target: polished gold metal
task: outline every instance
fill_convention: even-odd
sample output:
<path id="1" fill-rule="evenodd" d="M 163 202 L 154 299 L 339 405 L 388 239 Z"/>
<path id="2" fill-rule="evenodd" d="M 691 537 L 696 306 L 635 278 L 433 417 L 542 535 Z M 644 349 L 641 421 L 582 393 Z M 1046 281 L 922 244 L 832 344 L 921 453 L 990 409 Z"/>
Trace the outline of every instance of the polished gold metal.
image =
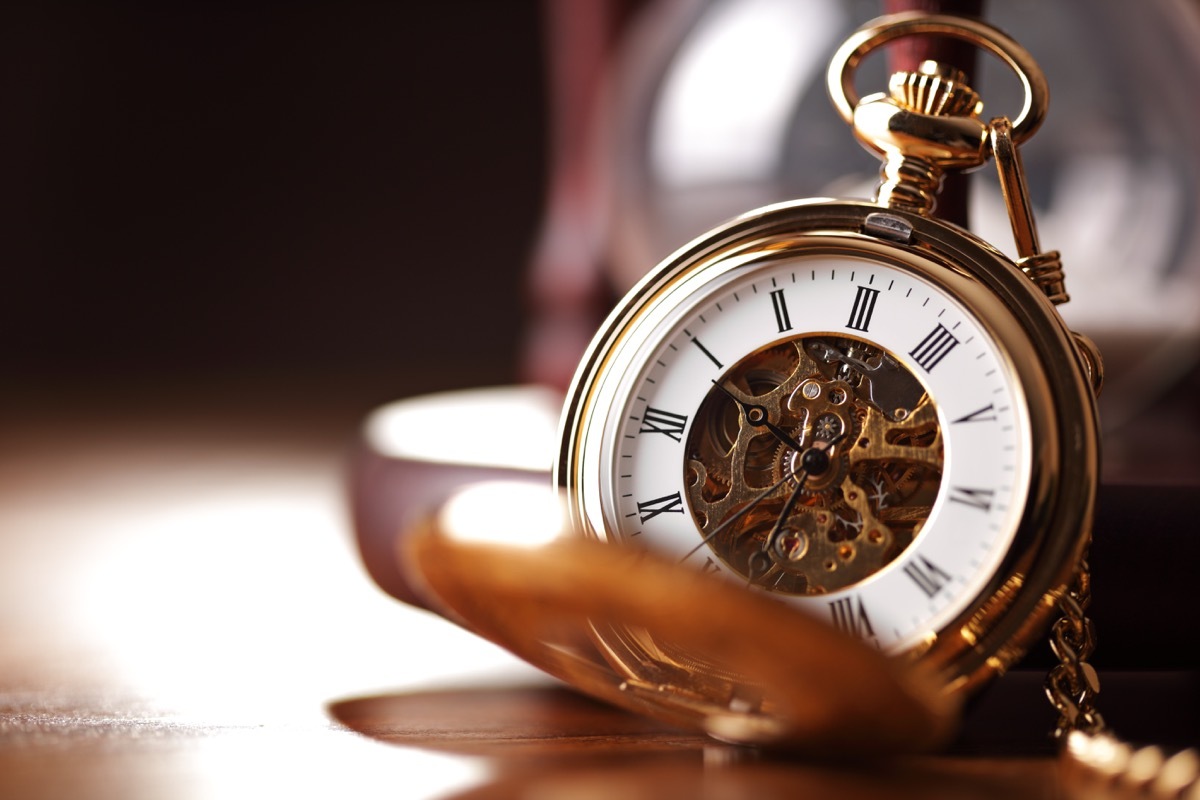
<path id="1" fill-rule="evenodd" d="M 944 745 L 957 727 L 958 699 L 942 691 L 939 678 L 926 667 L 893 659 L 800 611 L 654 556 L 571 537 L 538 548 L 463 539 L 436 516 L 422 521 L 399 540 L 398 563 L 410 571 L 423 596 L 448 617 L 582 691 L 632 711 L 705 732 L 727 742 L 772 744 L 837 755 L 865 752 L 880 754 L 921 752 Z M 612 623 L 674 645 L 742 677 L 740 686 L 721 692 L 704 675 L 660 664 L 647 666 L 635 677 L 614 668 L 595 647 L 593 627 Z"/>
<path id="2" fill-rule="evenodd" d="M 1200 752 L 1193 748 L 1179 751 L 1169 756 L 1160 747 L 1153 745 L 1135 747 L 1105 732 L 1095 733 L 1072 731 L 1066 737 L 1060 758 L 1067 798 L 1082 800 L 1101 798 L 1106 800 L 1192 800 L 1200 796 Z"/>
<path id="3" fill-rule="evenodd" d="M 914 72 L 898 72 L 890 79 L 890 93 L 871 95 L 860 100 L 854 87 L 854 76 L 862 59 L 877 47 L 895 39 L 921 34 L 937 34 L 960 39 L 998 55 L 1013 70 L 1025 91 L 1025 101 L 1012 133 L 1016 141 L 1025 141 L 1040 124 L 1047 107 L 1048 91 L 1044 76 L 1032 57 L 1011 38 L 980 22 L 957 17 L 900 14 L 869 24 L 850 37 L 833 57 L 826 80 L 833 103 L 861 143 L 883 157 L 882 180 L 876 195 L 876 203 L 925 215 L 933 214 L 945 171 L 970 169 L 983 164 L 989 154 L 989 127 L 978 118 L 983 104 L 962 73 L 927 60 Z"/>
<path id="4" fill-rule="evenodd" d="M 827 86 L 833 105 L 846 123 L 853 125 L 855 109 L 860 105 L 860 98 L 854 86 L 854 75 L 861 61 L 879 46 L 900 38 L 917 35 L 940 35 L 958 39 L 989 51 L 1004 61 L 1020 81 L 1024 91 L 1023 106 L 1014 123 L 1014 140 L 1021 144 L 1030 137 L 1042 123 L 1048 106 L 1048 87 L 1044 75 L 1031 55 L 1010 37 L 980 21 L 959 17 L 925 14 L 913 12 L 882 17 L 865 25 L 849 37 L 833 56 L 827 74 Z"/>
<path id="5" fill-rule="evenodd" d="M 1001 189 L 1009 213 L 1017 254 L 1016 264 L 1043 292 L 1053 304 L 1060 305 L 1070 301 L 1065 286 L 1065 275 L 1059 251 L 1041 251 L 1040 244 L 1023 166 L 1014 136 L 1012 123 L 1004 116 L 991 119 L 990 132 L 991 149 L 997 167 Z M 1099 397 L 1104 381 L 1103 361 L 1099 350 L 1093 341 L 1084 334 L 1073 332 L 1076 348 L 1095 395 Z"/>
<path id="6" fill-rule="evenodd" d="M 1056 305 L 1069 301 L 1059 251 L 1041 251 L 1017 143 L 1032 135 L 1045 113 L 1049 96 L 1044 76 L 1030 55 L 1014 41 L 982 23 L 949 17 L 933 18 L 904 15 L 864 29 L 847 41 L 832 60 L 827 80 L 835 105 L 863 144 L 883 156 L 882 178 L 875 199 L 880 205 L 933 215 L 945 172 L 977 167 L 994 156 L 1016 243 L 1017 264 Z M 935 33 L 954 36 L 999 55 L 1010 66 L 1026 90 L 1025 105 L 1016 124 L 1001 115 L 985 125 L 978 117 L 984 105 L 961 72 L 927 60 L 914 72 L 896 72 L 890 79 L 888 95 L 878 94 L 858 100 L 852 85 L 857 65 L 874 48 L 888 41 L 918 33 Z"/>
<path id="7" fill-rule="evenodd" d="M 1091 600 L 1091 577 L 1087 558 L 1081 560 L 1077 574 L 1069 590 L 1058 602 L 1062 615 L 1052 627 L 1050 645 L 1059 662 L 1049 673 L 1046 682 L 1046 695 L 1059 714 L 1054 736 L 1061 741 L 1072 731 L 1095 733 L 1103 731 L 1105 724 L 1095 705 L 1100 686 L 1098 674 L 1088 660 L 1095 649 L 1095 630 L 1086 612 Z"/>
<path id="8" fill-rule="evenodd" d="M 1087 661 L 1094 643 L 1086 616 L 1088 577 L 1084 563 L 1099 470 L 1095 399 L 1102 373 L 1095 346 L 1068 330 L 1052 304 L 1065 299 L 1058 255 L 1041 254 L 1016 146 L 1039 127 L 1048 105 L 1045 79 L 1030 55 L 1005 35 L 976 20 L 906 14 L 880 19 L 854 34 L 835 55 L 828 74 L 833 103 L 865 145 L 884 156 L 883 181 L 875 202 L 801 201 L 760 209 L 710 232 L 673 255 L 633 288 L 593 341 L 568 396 L 556 481 L 567 498 L 573 528 L 598 541 L 613 541 L 597 489 L 608 417 L 639 346 L 676 301 L 701 286 L 776 259 L 848 255 L 901 269 L 956 299 L 988 332 L 1014 373 L 1031 440 L 1029 474 L 1013 476 L 1028 486 L 1027 500 L 1007 553 L 985 587 L 956 616 L 889 661 L 934 671 L 941 695 L 957 703 L 1001 673 L 1044 637 L 1056 615 L 1066 612 L 1054 635 L 1063 670 L 1050 681 L 1056 706 L 1072 728 L 1100 727 L 1092 700 L 1099 683 Z M 684 464 L 689 505 L 701 540 L 737 574 L 771 592 L 798 594 L 836 590 L 880 572 L 919 535 L 940 486 L 943 458 L 938 407 L 887 351 L 839 333 L 815 331 L 741 356 L 703 400 L 692 424 Z M 696 586 L 694 611 L 686 622 L 654 614 L 653 604 L 670 602 L 640 580 L 623 580 L 617 587 L 581 589 L 564 604 L 591 621 L 592 640 L 607 668 L 620 677 L 621 693 L 661 716 L 683 720 L 731 741 L 789 742 L 791 705 L 773 694 L 785 690 L 787 650 L 820 648 L 789 638 L 746 604 L 767 600 L 726 585 L 718 603 Z M 1016 122 L 979 120 L 981 101 L 961 75 L 931 63 L 893 77 L 889 93 L 859 99 L 852 83 L 856 68 L 869 51 L 898 37 L 927 34 L 959 38 L 998 55 L 1014 72 L 1026 91 Z M 944 171 L 976 167 L 995 154 L 1021 259 L 1015 263 L 970 233 L 932 218 Z M 799 514 L 785 514 L 778 499 L 753 509 L 762 489 L 789 480 Z M 891 508 L 865 498 L 864 481 L 905 500 Z M 863 402 L 867 372 L 879 377 L 889 401 Z M 847 676 L 831 678 L 827 691 L 853 695 L 863 687 Z M 502 621 L 497 638 L 529 636 Z M 805 470 L 802 460 L 817 451 L 820 470 Z M 865 440 L 862 455 L 847 446 Z"/>
<path id="9" fill-rule="evenodd" d="M 1005 116 L 992 119 L 990 126 L 990 142 L 998 172 L 1001 190 L 1008 209 L 1016 246 L 1017 264 L 1042 290 L 1053 304 L 1059 305 L 1068 301 L 1060 253 L 1056 251 L 1042 252 L 1026 184 L 1024 170 L 1012 131 L 1013 125 Z"/>
<path id="10" fill-rule="evenodd" d="M 987 126 L 977 118 L 982 105 L 977 94 L 965 82 L 965 75 L 928 60 L 915 72 L 898 72 L 891 77 L 889 95 L 880 94 L 867 97 L 854 108 L 852 129 L 860 141 L 883 156 L 881 179 L 875 199 L 879 205 L 929 215 L 934 212 L 945 172 L 980 166 L 987 158 Z"/>
<path id="11" fill-rule="evenodd" d="M 869 202 L 810 202 L 785 203 L 741 218 L 687 247 L 639 284 L 596 339 L 568 397 L 567 420 L 556 476 L 568 499 L 574 527 L 594 539 L 609 540 L 600 515 L 591 505 L 594 459 L 602 446 L 611 354 L 649 325 L 662 296 L 684 284 L 704 283 L 734 269 L 746 269 L 757 259 L 841 253 L 899 266 L 944 289 L 984 322 L 1007 356 L 1025 393 L 1033 451 L 1028 506 L 1008 556 L 987 589 L 956 619 L 902 657 L 916 658 L 938 670 L 947 692 L 959 698 L 977 690 L 1005 670 L 1044 636 L 1074 575 L 1090 530 L 1099 465 L 1094 396 L 1075 350 L 1072 336 L 1039 289 L 1009 260 L 962 229 L 914 214 L 890 210 L 897 228 L 911 231 L 902 241 L 864 234 L 879 208 Z M 597 638 L 609 661 L 632 682 L 702 688 L 701 694 L 730 697 L 739 693 L 739 678 L 643 630 L 619 629 L 600 628 Z M 785 406 L 808 373 L 804 368 L 777 384 L 785 388 L 767 400 L 773 410 Z M 746 469 L 748 456 L 726 461 L 726 470 Z M 909 451 L 903 457 L 934 466 L 936 459 Z M 715 424 L 731 410 L 704 411 Z M 754 399 L 752 393 L 735 387 L 731 389 L 741 400 Z M 711 468 L 692 466 L 705 482 Z M 764 364 L 773 363 L 778 354 L 761 354 Z M 733 446 L 750 453 L 750 440 Z M 775 469 L 768 457 L 759 468 Z"/>
<path id="12" fill-rule="evenodd" d="M 1073 332 L 1072 335 L 1083 366 L 1092 386 L 1093 394 L 1099 397 L 1104 386 L 1104 363 L 1098 346 L 1087 336 L 1078 332 Z"/>

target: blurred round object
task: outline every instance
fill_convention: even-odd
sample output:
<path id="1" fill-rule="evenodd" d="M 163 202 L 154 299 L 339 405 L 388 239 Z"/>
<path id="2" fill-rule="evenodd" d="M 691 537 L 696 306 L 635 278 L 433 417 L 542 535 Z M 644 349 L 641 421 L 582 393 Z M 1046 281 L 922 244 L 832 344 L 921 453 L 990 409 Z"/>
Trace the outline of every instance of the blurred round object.
<path id="1" fill-rule="evenodd" d="M 1200 80 L 1200 6 L 1186 0 L 1062 0 L 1053 4 L 1013 0 L 985 6 L 985 18 L 1023 43 L 1040 63 L 1053 90 L 1047 121 L 1022 152 L 1044 248 L 1062 251 L 1071 301 L 1061 309 L 1070 325 L 1094 338 L 1106 357 L 1108 381 L 1102 403 L 1106 427 L 1115 428 L 1149 405 L 1196 362 L 1200 333 L 1200 226 L 1195 225 L 1200 194 L 1200 154 L 1192 142 L 1200 121 L 1193 88 Z M 676 248 L 723 220 L 764 204 L 808 196 L 870 198 L 877 182 L 876 161 L 852 140 L 825 93 L 824 67 L 836 46 L 856 27 L 883 11 L 881 3 L 834 0 L 697 0 L 653 5 L 632 37 L 619 65 L 614 109 L 613 266 L 615 283 L 623 291 Z M 1013 256 L 1012 236 L 994 168 L 989 163 L 972 180 L 970 228 Z M 986 89 L 985 117 L 1020 111 L 1021 89 L 998 60 L 986 56 L 973 86 Z M 858 83 L 864 87 L 886 85 L 885 58 L 873 55 L 862 66 Z"/>
<path id="2" fill-rule="evenodd" d="M 412 605 L 425 606 L 395 562 L 395 551 L 401 534 L 465 486 L 476 482 L 502 480 L 541 488 L 549 486 L 562 396 L 553 390 L 538 386 L 516 385 L 458 390 L 401 399 L 378 408 L 366 417 L 350 454 L 346 486 L 348 505 L 359 550 L 366 569 L 376 583 L 390 595 Z"/>

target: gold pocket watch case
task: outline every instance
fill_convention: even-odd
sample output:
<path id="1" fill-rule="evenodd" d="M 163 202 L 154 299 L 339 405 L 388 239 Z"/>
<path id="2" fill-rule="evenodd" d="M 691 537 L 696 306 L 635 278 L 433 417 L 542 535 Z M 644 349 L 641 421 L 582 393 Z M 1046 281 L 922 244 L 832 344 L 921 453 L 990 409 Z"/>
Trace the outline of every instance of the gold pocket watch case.
<path id="1" fill-rule="evenodd" d="M 827 80 L 835 106 L 861 142 L 885 161 L 874 200 L 809 199 L 759 208 L 703 235 L 662 262 L 625 296 L 593 340 L 565 400 L 553 486 L 534 501 L 528 481 L 451 502 L 399 540 L 400 583 L 437 610 L 587 693 L 734 742 L 834 752 L 854 742 L 880 753 L 935 748 L 952 734 L 962 702 L 1016 662 L 1058 617 L 1050 698 L 1060 713 L 1059 732 L 1100 727 L 1092 703 L 1086 560 L 1099 468 L 1095 396 L 1103 379 L 1097 349 L 1066 326 L 1055 307 L 1067 300 L 1061 259 L 1040 249 L 1017 148 L 1036 130 L 1046 111 L 1047 86 L 1034 60 L 1010 38 L 977 20 L 905 14 L 876 19 L 851 37 L 833 57 Z M 998 56 L 1017 76 L 1026 98 L 1015 117 L 981 118 L 982 102 L 960 73 L 931 62 L 893 76 L 888 92 L 858 98 L 853 74 L 869 51 L 913 34 L 953 37 Z M 1016 243 L 1016 259 L 934 213 L 943 175 L 990 162 L 997 168 Z M 544 510 L 566 537 L 521 548 L 488 540 L 512 525 L 531 527 Z"/>
<path id="2" fill-rule="evenodd" d="M 954 18 L 899 15 L 871 23 L 842 46 L 830 69 L 830 93 L 857 136 L 886 160 L 875 202 L 815 200 L 782 204 L 753 212 L 707 234 L 670 257 L 630 291 L 594 341 L 568 395 L 557 475 L 575 529 L 601 542 L 645 551 L 771 596 L 901 660 L 921 662 L 950 694 L 969 694 L 1011 665 L 1045 632 L 1086 553 L 1098 472 L 1095 392 L 1100 380 L 1099 356 L 1086 340 L 1067 329 L 1054 306 L 1066 299 L 1058 253 L 1040 253 L 1015 146 L 1035 130 L 1045 110 L 1046 86 L 1033 60 L 1009 38 L 982 23 Z M 597 622 L 595 641 L 631 690 L 707 707 L 709 713 L 773 716 L 772 686 L 748 686 L 720 660 L 675 646 L 667 631 L 617 623 Z M 893 78 L 891 94 L 856 98 L 853 69 L 870 50 L 897 37 L 932 33 L 964 39 L 1003 58 L 1028 90 L 1018 117 L 981 121 L 979 97 L 955 74 L 932 64 Z M 1016 263 L 968 232 L 932 216 L 943 172 L 977 166 L 995 156 L 1021 256 Z M 689 611 L 703 618 L 712 611 L 700 603 Z"/>

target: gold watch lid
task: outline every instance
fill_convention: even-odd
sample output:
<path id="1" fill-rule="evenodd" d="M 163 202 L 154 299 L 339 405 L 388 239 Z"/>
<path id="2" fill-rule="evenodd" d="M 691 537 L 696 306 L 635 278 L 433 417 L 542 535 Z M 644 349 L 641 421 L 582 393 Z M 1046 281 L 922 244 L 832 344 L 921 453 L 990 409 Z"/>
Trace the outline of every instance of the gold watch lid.
<path id="1" fill-rule="evenodd" d="M 562 515 L 562 502 L 553 491 L 524 484 L 479 484 L 465 489 L 401 540 L 399 559 L 427 599 L 448 617 L 582 691 L 632 711 L 705 732 L 720 740 L 842 755 L 920 752 L 945 744 L 956 730 L 960 701 L 921 663 L 889 656 L 784 603 L 643 552 L 602 545 L 544 523 Z M 597 649 L 592 630 L 606 627 L 640 629 L 723 667 L 733 678 L 723 694 L 676 671 L 662 673 L 662 682 L 647 681 L 644 676 L 656 672 L 651 664 L 640 679 L 621 674 Z"/>

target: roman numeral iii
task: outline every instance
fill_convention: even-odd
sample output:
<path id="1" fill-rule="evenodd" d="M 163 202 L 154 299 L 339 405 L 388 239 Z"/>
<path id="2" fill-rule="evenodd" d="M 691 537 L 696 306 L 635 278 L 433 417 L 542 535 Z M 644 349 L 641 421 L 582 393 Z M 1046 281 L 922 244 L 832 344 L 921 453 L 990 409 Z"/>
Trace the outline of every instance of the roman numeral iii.
<path id="1" fill-rule="evenodd" d="M 878 289 L 872 289 L 865 286 L 858 286 L 853 306 L 846 327 L 864 332 L 868 331 L 877 299 L 880 293 Z"/>
<path id="2" fill-rule="evenodd" d="M 929 334 L 909 353 L 926 372 L 931 372 L 936 365 L 960 343 L 943 325 L 938 324 L 936 328 Z"/>

